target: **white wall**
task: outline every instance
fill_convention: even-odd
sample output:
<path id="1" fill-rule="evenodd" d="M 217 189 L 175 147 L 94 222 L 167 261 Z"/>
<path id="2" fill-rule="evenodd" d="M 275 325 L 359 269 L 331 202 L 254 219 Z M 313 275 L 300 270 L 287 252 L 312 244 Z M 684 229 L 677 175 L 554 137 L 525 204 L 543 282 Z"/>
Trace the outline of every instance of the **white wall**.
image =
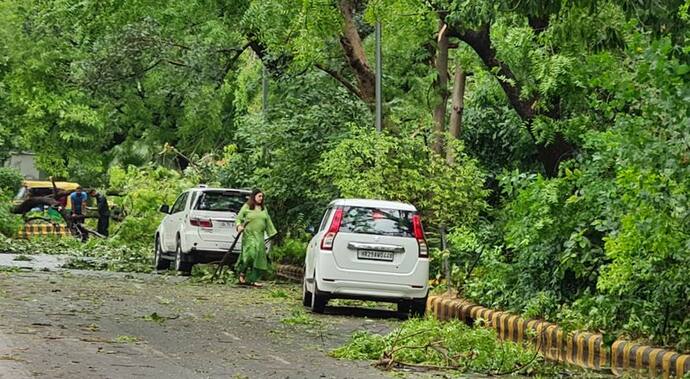
<path id="1" fill-rule="evenodd" d="M 36 167 L 35 162 L 35 158 L 34 154 L 26 153 L 12 153 L 9 159 L 6 160 L 3 165 L 6 167 L 11 167 L 15 168 L 20 171 L 23 176 L 27 179 L 32 179 L 36 180 L 42 178 L 42 175 Z"/>

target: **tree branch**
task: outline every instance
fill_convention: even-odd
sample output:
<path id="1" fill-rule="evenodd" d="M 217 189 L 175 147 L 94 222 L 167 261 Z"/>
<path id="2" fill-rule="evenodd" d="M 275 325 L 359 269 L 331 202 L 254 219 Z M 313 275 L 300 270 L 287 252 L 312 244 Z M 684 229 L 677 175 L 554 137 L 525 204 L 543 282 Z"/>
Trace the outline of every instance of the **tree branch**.
<path id="1" fill-rule="evenodd" d="M 528 123 L 528 130 L 532 135 L 531 122 L 535 116 L 533 106 L 537 100 L 536 96 L 525 100 L 521 99 L 521 94 L 522 88 L 512 70 L 502 61 L 497 58 L 495 49 L 492 44 L 490 37 L 490 28 L 489 24 L 485 24 L 476 30 L 459 30 L 452 28 L 450 32 L 452 36 L 459 38 L 470 46 L 477 54 L 489 70 L 493 72 L 511 104 L 521 118 Z"/>
<path id="2" fill-rule="evenodd" d="M 363 100 L 362 95 L 357 87 L 349 81 L 337 71 L 324 66 L 324 65 L 317 63 L 315 66 L 322 71 L 326 73 L 340 83 L 350 92 L 357 97 Z"/>
<path id="3" fill-rule="evenodd" d="M 215 88 L 215 89 L 219 89 L 222 85 L 226 76 L 231 69 L 234 64 L 240 56 L 250 45 L 249 41 L 243 46 L 241 48 L 227 49 L 226 48 L 227 52 L 235 52 L 234 56 L 230 57 L 224 66 Z"/>
<path id="4" fill-rule="evenodd" d="M 347 59 L 348 63 L 353 70 L 358 82 L 360 96 L 371 108 L 374 104 L 375 98 L 375 75 L 368 63 L 361 39 L 353 18 L 353 11 L 355 7 L 352 0 L 340 0 L 338 6 L 344 20 L 343 30 L 343 34 L 340 39 L 340 43 Z"/>
<path id="5" fill-rule="evenodd" d="M 511 105 L 525 124 L 528 132 L 535 141 L 537 140 L 533 130 L 533 121 L 539 113 L 533 108 L 539 99 L 538 93 L 526 99 L 522 98 L 522 86 L 508 65 L 497 58 L 496 51 L 492 44 L 489 24 L 485 24 L 475 30 L 465 30 L 457 28 L 451 28 L 450 35 L 458 38 L 468 44 L 477 54 L 485 65 L 493 74 L 499 82 Z M 537 143 L 538 156 L 547 176 L 553 177 L 557 175 L 560 162 L 574 155 L 575 147 L 567 141 L 561 133 L 557 133 L 551 142 L 543 142 Z M 548 111 L 541 113 L 554 119 L 560 119 L 562 114 L 557 100 Z M 535 24 L 536 28 L 540 26 Z"/>

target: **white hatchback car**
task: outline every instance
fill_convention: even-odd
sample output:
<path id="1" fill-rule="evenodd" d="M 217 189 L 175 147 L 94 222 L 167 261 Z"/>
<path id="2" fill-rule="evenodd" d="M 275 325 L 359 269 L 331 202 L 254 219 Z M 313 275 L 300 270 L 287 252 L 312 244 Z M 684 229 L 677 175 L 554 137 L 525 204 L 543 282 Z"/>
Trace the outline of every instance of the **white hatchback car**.
<path id="1" fill-rule="evenodd" d="M 303 304 L 317 313 L 322 313 L 329 299 L 338 298 L 371 300 L 397 303 L 399 311 L 421 316 L 425 311 L 428 292 L 429 264 L 427 246 L 419 214 L 414 206 L 404 203 L 388 201 L 355 199 L 337 199 L 328 206 L 320 226 L 307 248 L 303 289 Z"/>
<path id="2" fill-rule="evenodd" d="M 166 214 L 155 234 L 155 249 L 154 268 L 157 270 L 168 269 L 173 262 L 175 270 L 185 274 L 190 274 L 193 264 L 219 261 L 229 249 L 232 242 L 236 238 L 235 217 L 250 195 L 250 191 L 238 189 L 222 188 L 208 188 L 202 185 L 197 188 L 190 189 L 182 193 L 171 207 L 165 204 L 161 206 L 160 211 Z M 237 258 L 241 249 L 241 241 L 239 241 L 233 250 L 234 255 L 232 264 Z"/>

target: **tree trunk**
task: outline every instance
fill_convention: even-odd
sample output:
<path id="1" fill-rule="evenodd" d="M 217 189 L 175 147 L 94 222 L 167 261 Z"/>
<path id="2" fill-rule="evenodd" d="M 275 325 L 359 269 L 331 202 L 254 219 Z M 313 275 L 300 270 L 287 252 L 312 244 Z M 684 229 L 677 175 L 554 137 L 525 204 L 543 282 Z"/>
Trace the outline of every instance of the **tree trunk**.
<path id="1" fill-rule="evenodd" d="M 459 139 L 462 131 L 462 117 L 464 109 L 464 97 L 465 91 L 466 75 L 461 65 L 458 63 L 455 68 L 454 83 L 452 93 L 452 109 L 450 117 L 449 133 L 453 139 Z M 450 146 L 447 149 L 446 159 L 448 164 L 452 165 L 455 160 L 455 153 Z"/>
<path id="2" fill-rule="evenodd" d="M 344 20 L 343 31 L 343 35 L 340 39 L 340 43 L 342 47 L 348 62 L 354 73 L 358 84 L 360 97 L 372 110 L 375 105 L 375 74 L 369 65 L 363 46 L 362 41 L 354 21 L 353 16 L 354 7 L 353 0 L 340 0 L 339 4 L 339 8 Z"/>
<path id="3" fill-rule="evenodd" d="M 434 128 L 433 151 L 439 154 L 443 155 L 443 143 L 445 128 L 445 119 L 448 97 L 449 97 L 448 88 L 448 53 L 449 47 L 447 31 L 447 26 L 441 17 L 439 20 L 439 33 L 437 43 L 437 54 L 436 61 L 437 77 L 434 83 L 435 90 L 438 97 L 436 105 L 433 112 Z"/>

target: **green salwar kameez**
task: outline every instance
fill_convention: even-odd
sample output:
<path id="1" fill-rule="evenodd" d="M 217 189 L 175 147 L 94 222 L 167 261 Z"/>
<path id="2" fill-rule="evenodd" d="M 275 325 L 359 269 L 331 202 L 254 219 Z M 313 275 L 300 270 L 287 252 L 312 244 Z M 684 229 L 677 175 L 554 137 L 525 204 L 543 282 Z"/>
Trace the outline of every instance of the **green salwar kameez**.
<path id="1" fill-rule="evenodd" d="M 258 209 L 258 207 L 252 210 L 246 203 L 241 209 L 236 218 L 236 223 L 245 225 L 244 231 L 242 237 L 242 248 L 240 256 L 235 266 L 235 273 L 245 275 L 245 281 L 250 284 L 255 283 L 268 269 L 268 263 L 265 244 L 265 237 L 273 237 L 277 232 L 266 209 Z"/>

